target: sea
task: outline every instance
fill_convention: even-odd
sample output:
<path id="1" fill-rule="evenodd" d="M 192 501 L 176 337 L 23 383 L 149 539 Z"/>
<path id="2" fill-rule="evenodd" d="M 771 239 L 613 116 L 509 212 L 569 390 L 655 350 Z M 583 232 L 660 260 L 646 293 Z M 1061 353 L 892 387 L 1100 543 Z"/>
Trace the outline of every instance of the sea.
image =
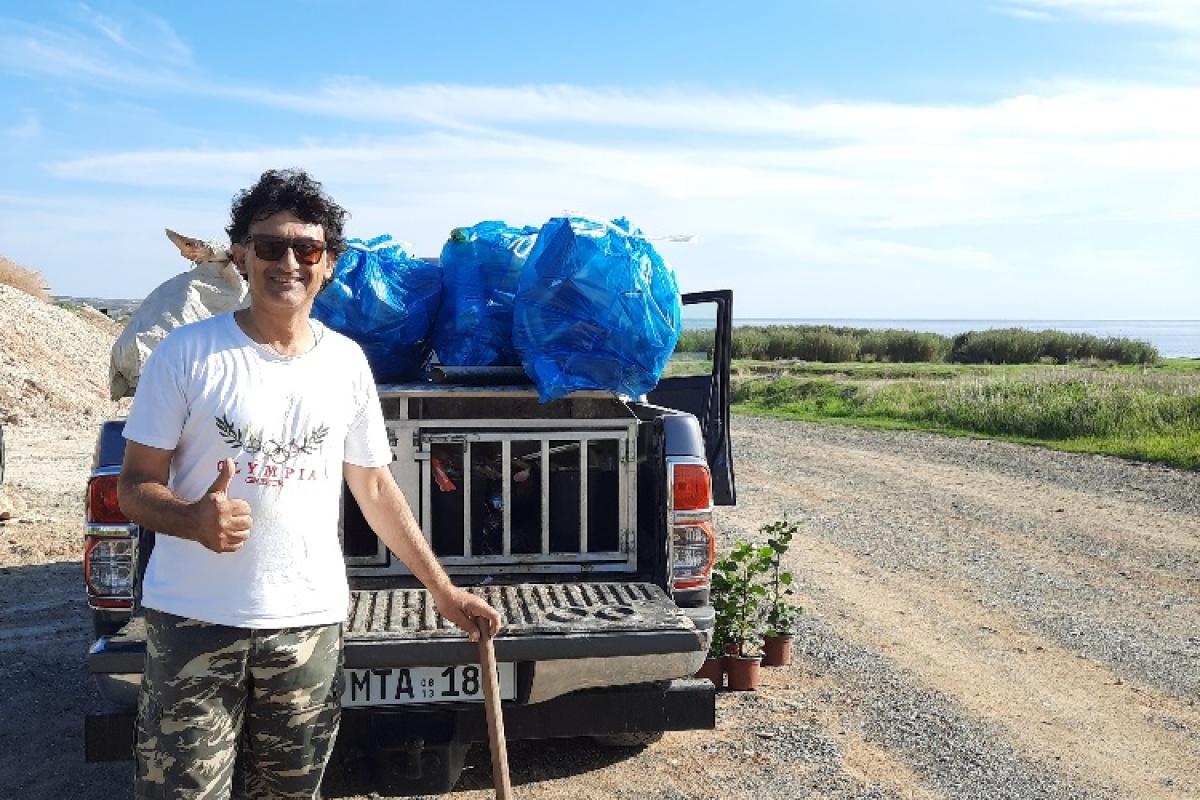
<path id="1" fill-rule="evenodd" d="M 933 319 L 781 319 L 735 318 L 734 325 L 821 325 L 875 329 L 895 329 L 934 333 L 951 336 L 963 333 L 990 329 L 1021 328 L 1029 330 L 1058 330 L 1070 333 L 1088 334 L 1100 337 L 1118 337 L 1148 342 L 1165 358 L 1200 358 L 1200 320 L 1035 320 Z"/>

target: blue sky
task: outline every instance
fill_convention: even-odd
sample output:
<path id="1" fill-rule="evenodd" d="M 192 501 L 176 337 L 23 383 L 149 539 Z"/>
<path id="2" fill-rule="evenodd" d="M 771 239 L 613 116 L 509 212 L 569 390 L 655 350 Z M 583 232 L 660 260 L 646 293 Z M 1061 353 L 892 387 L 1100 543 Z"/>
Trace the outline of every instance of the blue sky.
<path id="1" fill-rule="evenodd" d="M 1200 281 L 1200 0 L 749 0 L 728 4 L 649 0 L 601 3 L 310 0 L 179 3 L 44 1 L 0 3 L 0 253 L 43 274 L 54 295 L 137 298 L 187 266 L 162 232 L 167 227 L 201 238 L 221 238 L 232 196 L 269 167 L 304 166 L 352 213 L 349 234 L 365 238 L 388 233 L 423 255 L 437 254 L 451 229 L 489 219 L 534 226 L 566 211 L 601 217 L 625 216 L 651 236 L 694 235 L 693 242 L 659 244 L 685 291 L 732 287 L 738 318 L 831 318 L 1196 319 Z"/>

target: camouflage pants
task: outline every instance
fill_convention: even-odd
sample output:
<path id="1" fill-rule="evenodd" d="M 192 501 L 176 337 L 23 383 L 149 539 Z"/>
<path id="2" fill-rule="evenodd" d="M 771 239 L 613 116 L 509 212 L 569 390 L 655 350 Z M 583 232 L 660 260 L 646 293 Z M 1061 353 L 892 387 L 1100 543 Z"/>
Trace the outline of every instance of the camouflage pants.
<path id="1" fill-rule="evenodd" d="M 210 624 L 147 609 L 147 654 L 137 716 L 135 796 L 140 800 L 221 800 L 228 797 L 261 798 L 316 798 L 337 731 L 340 717 L 341 659 L 341 625 L 264 630 L 253 630 Z"/>

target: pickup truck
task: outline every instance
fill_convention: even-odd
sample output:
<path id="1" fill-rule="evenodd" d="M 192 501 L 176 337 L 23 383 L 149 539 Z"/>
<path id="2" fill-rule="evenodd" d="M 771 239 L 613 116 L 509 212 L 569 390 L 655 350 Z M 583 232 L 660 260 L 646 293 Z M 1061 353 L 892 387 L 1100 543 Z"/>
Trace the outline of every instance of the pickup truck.
<path id="1" fill-rule="evenodd" d="M 709 648 L 715 617 L 708 595 L 715 550 L 713 506 L 736 502 L 729 425 L 731 291 L 684 295 L 684 320 L 713 334 L 707 352 L 676 353 L 655 389 L 641 399 L 588 390 L 543 403 L 521 368 L 432 368 L 426 381 L 378 386 L 394 457 L 391 467 L 436 554 L 454 581 L 486 597 L 502 614 L 504 629 L 495 642 L 507 740 L 592 736 L 601 745 L 644 746 L 670 731 L 715 727 L 715 689 L 710 681 L 693 679 Z M 350 791 L 413 795 L 451 791 L 470 745 L 488 741 L 477 648 L 437 614 L 427 593 L 377 539 L 348 492 L 344 492 L 339 534 L 353 594 L 344 628 L 343 720 L 326 780 Z M 87 761 L 132 759 L 132 725 L 146 643 L 137 594 L 156 534 L 124 519 L 115 497 L 124 448 L 123 419 L 102 423 L 87 489 L 84 572 L 95 637 L 86 660 L 108 708 L 85 719 Z"/>

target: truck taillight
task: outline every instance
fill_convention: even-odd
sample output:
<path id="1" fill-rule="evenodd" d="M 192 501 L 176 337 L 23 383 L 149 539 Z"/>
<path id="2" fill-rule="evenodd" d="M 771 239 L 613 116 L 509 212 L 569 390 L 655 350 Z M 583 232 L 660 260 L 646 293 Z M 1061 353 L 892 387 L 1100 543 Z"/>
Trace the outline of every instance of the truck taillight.
<path id="1" fill-rule="evenodd" d="M 91 604 L 101 607 L 115 607 L 128 606 L 132 598 L 134 569 L 136 550 L 133 537 L 127 534 L 119 536 L 87 535 L 84 557 L 84 576 Z"/>
<path id="2" fill-rule="evenodd" d="M 684 459 L 668 459 L 671 488 L 671 555 L 672 585 L 675 590 L 688 590 L 705 589 L 710 585 L 712 568 L 715 558 L 715 539 L 712 521 L 713 500 L 711 476 L 708 466 L 699 458 Z"/>
<path id="3" fill-rule="evenodd" d="M 700 588 L 709 586 L 712 568 L 715 558 L 715 539 L 711 523 L 705 522 L 691 524 L 674 525 L 672 535 L 672 580 L 675 590 Z"/>
<path id="4" fill-rule="evenodd" d="M 94 476 L 90 481 L 87 488 L 86 509 L 86 522 L 96 524 L 127 524 L 131 521 L 120 511 L 117 492 L 118 474 Z"/>
<path id="5" fill-rule="evenodd" d="M 712 505 L 712 488 L 710 471 L 706 465 L 697 463 L 678 463 L 673 466 L 672 483 L 673 511 L 701 511 L 710 510 Z"/>

